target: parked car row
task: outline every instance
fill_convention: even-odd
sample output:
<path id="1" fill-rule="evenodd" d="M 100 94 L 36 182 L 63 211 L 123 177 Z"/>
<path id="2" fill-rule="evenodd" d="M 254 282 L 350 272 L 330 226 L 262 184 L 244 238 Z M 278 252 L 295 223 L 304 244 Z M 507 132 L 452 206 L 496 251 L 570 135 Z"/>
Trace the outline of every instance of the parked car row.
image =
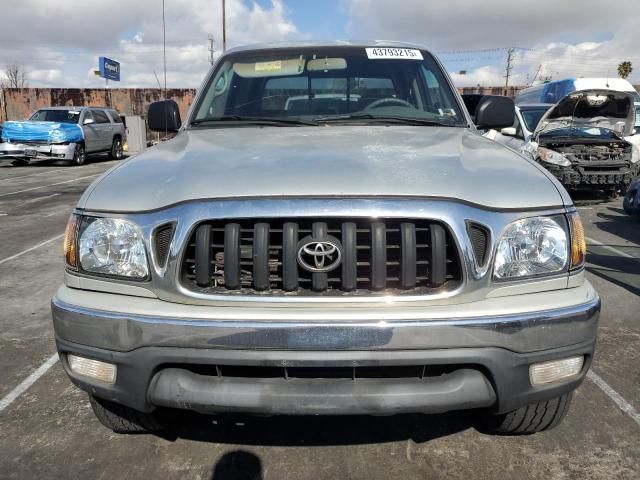
<path id="1" fill-rule="evenodd" d="M 35 111 L 28 121 L 8 121 L 3 124 L 0 147 L 0 158 L 11 158 L 28 163 L 43 160 L 66 160 L 73 165 L 80 165 L 84 163 L 87 154 L 107 152 L 112 159 L 121 159 L 123 155 L 123 146 L 126 139 L 126 129 L 121 117 L 115 110 L 108 108 L 86 107 L 47 107 Z"/>

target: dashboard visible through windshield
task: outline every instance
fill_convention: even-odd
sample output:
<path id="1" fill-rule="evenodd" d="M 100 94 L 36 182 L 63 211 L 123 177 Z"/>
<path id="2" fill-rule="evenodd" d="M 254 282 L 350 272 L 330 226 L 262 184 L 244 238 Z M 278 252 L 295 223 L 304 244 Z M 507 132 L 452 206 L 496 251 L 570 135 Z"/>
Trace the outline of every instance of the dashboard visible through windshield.
<path id="1" fill-rule="evenodd" d="M 466 121 L 450 85 L 437 63 L 427 51 L 406 48 L 308 47 L 231 53 L 222 59 L 209 79 L 191 120 L 191 125 L 208 126 L 225 122 L 236 123 L 257 121 L 286 122 L 286 125 L 357 121 L 372 122 L 387 120 L 392 123 L 411 122 L 428 125 L 466 126 Z"/>

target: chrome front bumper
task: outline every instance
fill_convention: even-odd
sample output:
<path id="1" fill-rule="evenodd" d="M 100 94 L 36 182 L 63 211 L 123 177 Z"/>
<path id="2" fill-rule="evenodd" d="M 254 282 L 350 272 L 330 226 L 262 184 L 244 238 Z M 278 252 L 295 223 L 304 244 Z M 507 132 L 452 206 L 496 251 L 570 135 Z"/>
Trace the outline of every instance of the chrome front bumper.
<path id="1" fill-rule="evenodd" d="M 174 304 L 160 300 L 77 290 L 62 286 L 52 301 L 53 321 L 57 338 L 78 344 L 114 351 L 129 351 L 144 347 L 171 347 L 217 349 L 327 351 L 360 350 L 407 350 L 445 348 L 495 347 L 523 353 L 563 347 L 596 339 L 600 299 L 591 285 L 586 280 L 582 286 L 555 292 L 546 292 L 483 300 L 465 305 L 441 307 L 415 307 L 387 305 L 374 308 L 284 307 L 280 308 L 248 307 L 212 307 Z M 512 303 L 511 310 L 496 310 L 496 305 Z M 562 307 L 549 308 L 544 305 L 565 303 Z"/>
<path id="2" fill-rule="evenodd" d="M 103 293 L 61 287 L 51 303 L 57 345 L 62 364 L 73 383 L 89 393 L 145 412 L 161 406 L 209 412 L 235 411 L 274 414 L 389 414 L 407 412 L 433 413 L 466 408 L 488 408 L 501 413 L 526 405 L 557 397 L 578 387 L 589 369 L 595 346 L 600 300 L 588 281 L 581 286 L 565 290 L 491 299 L 455 306 L 414 308 L 403 305 L 349 308 L 341 307 L 221 307 L 182 305 L 155 299 Z M 407 365 L 446 366 L 452 372 L 429 379 L 337 379 L 237 378 L 195 373 L 191 368 L 223 366 L 272 367 L 279 370 L 298 367 L 387 367 Z M 583 355 L 586 362 L 581 373 L 569 380 L 544 386 L 532 386 L 529 379 L 530 364 L 574 356 Z M 118 369 L 116 384 L 106 384 L 72 373 L 67 361 L 68 353 L 116 364 Z M 541 305 L 555 306 L 541 311 Z"/>
<path id="3" fill-rule="evenodd" d="M 19 143 L 14 143 L 4 142 L 0 144 L 0 158 L 7 157 L 34 160 L 50 160 L 54 159 L 61 160 L 73 160 L 76 143 L 65 144 L 37 145 L 27 145 Z M 37 155 L 27 155 L 29 150 L 33 151 Z"/>

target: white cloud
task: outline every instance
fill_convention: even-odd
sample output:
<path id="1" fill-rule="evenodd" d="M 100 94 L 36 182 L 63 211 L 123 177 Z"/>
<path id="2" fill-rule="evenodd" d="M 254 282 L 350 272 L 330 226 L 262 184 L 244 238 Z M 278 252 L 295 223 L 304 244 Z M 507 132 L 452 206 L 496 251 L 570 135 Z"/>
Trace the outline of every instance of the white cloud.
<path id="1" fill-rule="evenodd" d="M 105 81 L 92 75 L 100 56 L 107 56 L 121 62 L 122 82 L 117 86 L 158 86 L 153 71 L 163 82 L 162 21 L 158 0 L 109 0 L 86 0 L 80 5 L 77 0 L 56 0 L 54 9 L 51 0 L 19 0 L 13 8 L 3 10 L 3 25 L 0 29 L 0 69 L 7 63 L 19 63 L 25 66 L 31 86 L 102 87 Z M 214 34 L 216 50 L 222 49 L 220 2 L 208 0 L 167 0 L 166 5 L 167 87 L 198 87 L 209 67 L 208 36 Z M 266 6 L 240 0 L 227 0 L 227 48 L 239 44 L 284 40 L 298 35 L 296 27 L 289 19 L 283 0 L 273 0 Z M 29 33 L 25 35 L 25 24 Z"/>
<path id="2" fill-rule="evenodd" d="M 378 38 L 419 42 L 436 51 L 473 50 L 506 47 L 533 47 L 533 51 L 518 51 L 514 60 L 513 82 L 527 83 L 541 64 L 540 73 L 556 77 L 579 76 L 617 76 L 616 67 L 622 60 L 629 60 L 637 66 L 630 79 L 640 83 L 640 54 L 638 50 L 638 26 L 640 22 L 640 11 L 637 0 L 617 0 L 614 5 L 608 6 L 599 0 L 562 1 L 554 0 L 486 0 L 480 3 L 475 0 L 458 0 L 448 3 L 444 9 L 441 2 L 419 0 L 403 0 L 400 9 L 397 0 L 344 0 L 349 15 L 348 28 L 350 36 L 357 38 Z M 489 84 L 500 85 L 504 82 L 504 68 L 488 68 L 477 63 L 488 65 L 504 64 L 506 51 L 492 55 L 463 53 L 445 56 L 445 60 L 458 58 L 467 60 L 449 63 L 450 70 L 472 65 L 466 75 L 453 75 L 463 85 Z"/>

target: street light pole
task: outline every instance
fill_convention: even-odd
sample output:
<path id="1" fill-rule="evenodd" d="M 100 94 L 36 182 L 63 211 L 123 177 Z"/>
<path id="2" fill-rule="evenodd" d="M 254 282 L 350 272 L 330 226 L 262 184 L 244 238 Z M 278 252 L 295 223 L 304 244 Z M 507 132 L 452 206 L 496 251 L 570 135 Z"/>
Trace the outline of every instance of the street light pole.
<path id="1" fill-rule="evenodd" d="M 222 24 L 223 44 L 223 52 L 226 51 L 226 0 L 222 0 Z"/>

